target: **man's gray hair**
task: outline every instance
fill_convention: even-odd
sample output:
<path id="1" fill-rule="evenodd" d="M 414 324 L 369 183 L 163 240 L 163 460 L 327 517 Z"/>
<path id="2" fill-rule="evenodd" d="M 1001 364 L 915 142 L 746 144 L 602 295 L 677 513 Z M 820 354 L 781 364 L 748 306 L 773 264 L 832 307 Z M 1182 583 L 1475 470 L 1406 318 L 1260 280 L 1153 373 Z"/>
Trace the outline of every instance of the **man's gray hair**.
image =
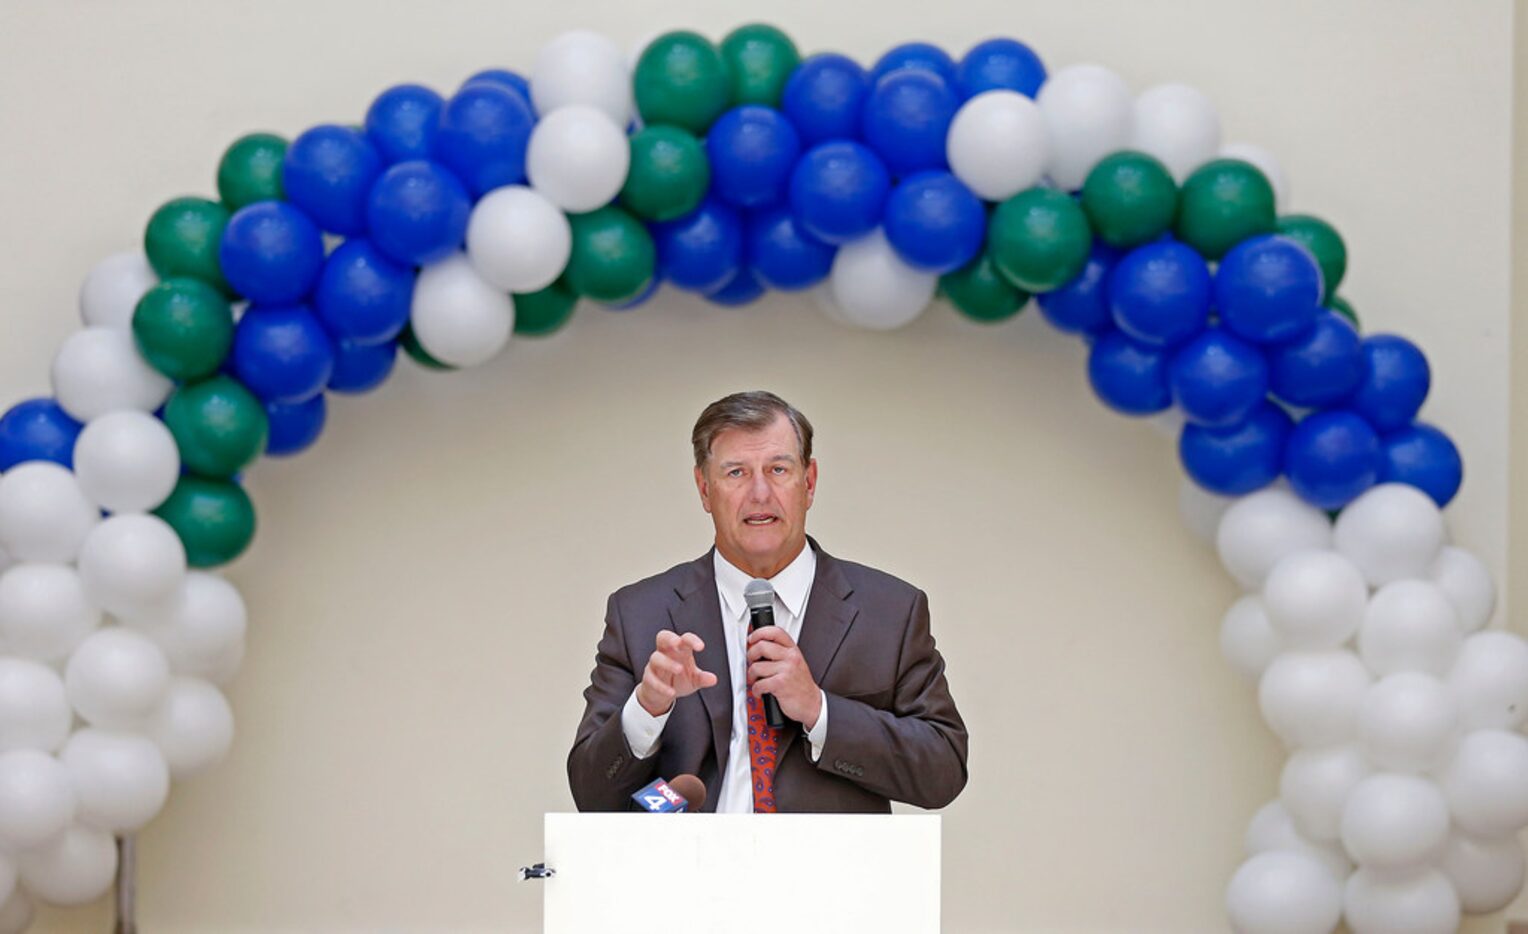
<path id="1" fill-rule="evenodd" d="M 802 413 L 773 393 L 761 390 L 731 394 L 708 405 L 698 419 L 691 434 L 696 466 L 703 469 L 708 460 L 715 437 L 723 431 L 736 428 L 752 431 L 758 431 L 768 427 L 780 416 L 785 416 L 795 430 L 803 468 L 811 462 L 813 427 Z"/>

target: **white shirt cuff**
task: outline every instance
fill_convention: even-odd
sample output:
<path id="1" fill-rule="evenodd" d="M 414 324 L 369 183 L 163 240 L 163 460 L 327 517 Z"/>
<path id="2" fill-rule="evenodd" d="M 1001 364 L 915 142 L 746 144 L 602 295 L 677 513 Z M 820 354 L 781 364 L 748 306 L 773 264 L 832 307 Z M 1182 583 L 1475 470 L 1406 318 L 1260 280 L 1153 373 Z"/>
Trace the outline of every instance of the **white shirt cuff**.
<path id="1" fill-rule="evenodd" d="M 820 759 L 822 749 L 826 736 L 828 712 L 825 690 L 819 689 L 821 701 L 820 714 L 814 727 L 806 733 L 810 748 L 809 752 L 811 760 L 815 763 Z"/>
<path id="2" fill-rule="evenodd" d="M 636 698 L 636 691 L 633 690 L 621 712 L 621 722 L 623 734 L 633 755 L 640 759 L 648 758 L 655 750 L 662 731 L 673 710 L 673 706 L 665 713 L 656 717 L 647 712 Z"/>

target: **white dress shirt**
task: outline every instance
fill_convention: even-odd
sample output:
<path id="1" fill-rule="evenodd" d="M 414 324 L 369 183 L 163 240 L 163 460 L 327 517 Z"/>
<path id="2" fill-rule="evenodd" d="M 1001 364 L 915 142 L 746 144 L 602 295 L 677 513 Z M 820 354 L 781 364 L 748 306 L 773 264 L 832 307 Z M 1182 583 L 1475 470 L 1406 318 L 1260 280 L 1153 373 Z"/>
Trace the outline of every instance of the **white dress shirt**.
<path id="1" fill-rule="evenodd" d="M 748 612 L 743 590 L 753 577 L 725 560 L 719 550 L 712 554 L 733 693 L 731 736 L 726 771 L 715 793 L 718 813 L 751 813 L 753 809 L 752 781 L 746 717 Z M 816 570 L 816 557 L 810 544 L 785 568 L 769 580 L 775 591 L 773 610 L 776 624 L 797 642 Z M 622 730 L 633 755 L 645 759 L 655 752 L 672 708 L 657 718 L 648 713 L 637 700 L 635 689 L 622 709 Z M 819 760 L 827 730 L 827 706 L 825 694 L 820 688 L 821 712 L 815 726 L 805 734 L 812 762 Z"/>

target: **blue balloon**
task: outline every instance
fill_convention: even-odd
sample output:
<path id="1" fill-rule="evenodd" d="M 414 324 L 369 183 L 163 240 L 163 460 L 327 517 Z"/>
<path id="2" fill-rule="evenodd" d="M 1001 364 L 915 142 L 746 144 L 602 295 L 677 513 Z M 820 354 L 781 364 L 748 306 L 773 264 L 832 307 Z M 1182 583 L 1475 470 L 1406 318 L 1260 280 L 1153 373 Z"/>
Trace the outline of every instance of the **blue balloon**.
<path id="1" fill-rule="evenodd" d="M 793 213 L 785 206 L 778 205 L 749 215 L 745 220 L 744 241 L 744 261 L 759 281 L 770 288 L 786 291 L 806 289 L 824 280 L 830 273 L 836 249 L 804 232 L 796 222 Z"/>
<path id="2" fill-rule="evenodd" d="M 942 274 L 962 268 L 979 254 L 985 241 L 987 218 L 982 200 L 952 174 L 946 171 L 930 171 L 916 174 L 904 180 L 893 189 L 887 200 L 883 225 L 889 242 L 903 260 L 916 269 Z"/>
<path id="3" fill-rule="evenodd" d="M 1306 248 L 1285 237 L 1274 235 L 1265 235 L 1247 239 L 1233 247 L 1221 260 L 1215 278 L 1214 288 L 1216 305 L 1225 324 L 1236 335 L 1257 343 L 1274 343 L 1299 339 L 1312 325 L 1319 314 L 1323 285 L 1319 266 Z"/>
<path id="4" fill-rule="evenodd" d="M 1358 333 L 1344 316 L 1323 309 L 1317 316 L 1311 329 L 1304 335 L 1291 342 L 1275 345 L 1268 349 L 1271 389 L 1280 398 L 1292 405 L 1304 407 L 1323 407 L 1335 404 L 1350 394 L 1362 379 L 1364 368 Z"/>
<path id="5" fill-rule="evenodd" d="M 372 241 L 389 258 L 408 265 L 424 265 L 446 258 L 462 244 L 470 215 L 471 204 L 463 184 L 452 173 L 435 163 L 426 161 L 411 161 L 397 164 L 385 170 L 371 190 L 367 204 L 367 220 Z"/>
<path id="6" fill-rule="evenodd" d="M 1308 502 L 1325 510 L 1340 509 L 1376 483 L 1384 459 L 1378 434 L 1366 420 L 1353 411 L 1338 409 L 1311 414 L 1298 424 L 1288 440 L 1286 452 L 1286 469 L 1292 488 Z"/>
<path id="7" fill-rule="evenodd" d="M 523 75 L 511 70 L 490 68 L 477 72 L 464 81 L 462 87 L 475 83 L 483 82 L 497 85 L 519 94 L 534 109 L 529 81 Z"/>
<path id="8" fill-rule="evenodd" d="M 408 323 L 416 274 L 413 268 L 396 263 L 384 255 L 367 239 L 351 239 L 337 247 L 325 262 L 314 296 L 315 310 L 326 329 L 339 341 L 365 345 L 384 343 L 394 340 Z"/>
<path id="9" fill-rule="evenodd" d="M 870 77 L 870 83 L 873 85 L 892 72 L 903 69 L 923 70 L 933 74 L 954 87 L 958 69 L 951 56 L 939 47 L 923 42 L 911 42 L 896 46 L 884 54 L 874 65 Z"/>
<path id="10" fill-rule="evenodd" d="M 305 401 L 292 404 L 269 402 L 265 403 L 269 426 L 265 453 L 270 456 L 291 456 L 311 446 L 322 431 L 326 417 L 326 406 L 325 395 L 321 392 Z"/>
<path id="11" fill-rule="evenodd" d="M 869 233 L 880 225 L 891 182 L 886 166 L 874 152 L 858 142 L 840 140 L 819 144 L 805 153 L 793 172 L 790 185 L 790 204 L 798 224 L 810 235 L 830 245 L 841 245 Z"/>
<path id="12" fill-rule="evenodd" d="M 728 283 L 737 273 L 742 264 L 743 242 L 742 220 L 737 211 L 713 197 L 707 197 L 694 212 L 672 221 L 653 224 L 651 228 L 656 248 L 658 273 L 677 288 L 704 293 L 714 292 Z"/>
<path id="13" fill-rule="evenodd" d="M 233 375 L 264 402 L 296 403 L 305 401 L 323 390 L 331 377 L 334 363 L 334 346 L 315 315 L 305 305 L 250 307 L 237 323 L 231 355 Z"/>
<path id="14" fill-rule="evenodd" d="M 1291 431 L 1291 420 L 1285 411 L 1272 403 L 1264 402 L 1258 406 L 1246 420 L 1228 428 L 1211 428 L 1191 423 L 1185 424 L 1179 439 L 1179 457 L 1187 473 L 1200 487 L 1225 496 L 1237 496 L 1252 492 L 1273 482 L 1283 470 L 1286 443 Z"/>
<path id="15" fill-rule="evenodd" d="M 955 84 L 963 100 L 993 89 L 1008 89 L 1033 99 L 1048 75 L 1040 57 L 1026 44 L 1012 39 L 994 38 L 980 43 L 970 49 L 958 64 Z"/>
<path id="16" fill-rule="evenodd" d="M 51 398 L 33 398 L 14 404 L 0 419 L 0 471 L 8 470 L 19 463 L 36 460 L 50 461 L 72 469 L 74 447 L 83 425 L 71 417 Z"/>
<path id="17" fill-rule="evenodd" d="M 1039 294 L 1036 299 L 1042 316 L 1054 327 L 1065 332 L 1083 335 L 1098 335 L 1114 328 L 1108 300 L 1107 284 L 1109 275 L 1120 256 L 1119 252 L 1098 239 L 1094 239 L 1087 264 L 1074 279 L 1055 290 Z"/>
<path id="18" fill-rule="evenodd" d="M 406 161 L 427 159 L 432 150 L 444 102 L 440 95 L 431 89 L 415 84 L 401 84 L 388 89 L 376 98 L 367 111 L 364 124 L 368 138 L 379 155 L 384 166 Z"/>
<path id="19" fill-rule="evenodd" d="M 1364 362 L 1362 378 L 1347 404 L 1381 432 L 1394 431 L 1409 423 L 1419 411 L 1430 389 L 1430 367 L 1422 351 L 1406 339 L 1395 335 L 1377 334 L 1362 339 L 1361 350 Z"/>
<path id="20" fill-rule="evenodd" d="M 391 373 L 396 359 L 398 344 L 394 341 L 371 345 L 362 345 L 341 341 L 336 343 L 334 364 L 327 387 L 330 391 L 349 394 L 361 394 L 372 390 L 381 385 Z"/>
<path id="21" fill-rule="evenodd" d="M 1220 328 L 1211 328 L 1202 332 L 1174 352 L 1169 365 L 1168 380 L 1173 399 L 1189 421 L 1206 427 L 1227 428 L 1244 421 L 1265 399 L 1268 389 L 1268 367 L 1261 351 L 1254 345 L 1239 339 Z"/>
<path id="22" fill-rule="evenodd" d="M 1458 449 L 1446 434 L 1430 425 L 1415 423 L 1398 431 L 1382 437 L 1383 461 L 1379 477 L 1381 483 L 1397 482 L 1413 485 L 1429 495 L 1440 508 L 1445 507 L 1458 491 L 1463 479 L 1463 463 Z"/>
<path id="23" fill-rule="evenodd" d="M 312 290 L 324 263 L 324 242 L 318 227 L 300 210 L 288 203 L 279 201 L 263 201 L 248 205 L 235 212 L 226 225 L 219 247 L 219 262 L 223 275 L 233 290 L 254 303 L 287 303 L 301 300 Z"/>
<path id="24" fill-rule="evenodd" d="M 724 306 L 735 307 L 748 304 L 760 298 L 764 293 L 764 287 L 749 268 L 742 267 L 731 280 L 719 289 L 707 295 L 707 300 Z"/>
<path id="25" fill-rule="evenodd" d="M 784 199 L 791 174 L 801 150 L 800 138 L 795 128 L 779 111 L 759 105 L 745 105 L 725 112 L 710 128 L 705 141 L 710 168 L 711 193 L 735 207 L 758 208 Z"/>
<path id="26" fill-rule="evenodd" d="M 285 197 L 324 230 L 347 236 L 365 233 L 366 228 L 365 201 L 382 168 L 381 158 L 364 134 L 352 128 L 333 125 L 320 125 L 308 130 L 297 137 L 287 149 L 283 162 L 282 181 Z"/>
<path id="27" fill-rule="evenodd" d="M 1139 341 L 1154 346 L 1168 347 L 1182 343 L 1203 329 L 1208 318 L 1212 285 L 1209 270 L 1203 258 L 1186 244 L 1171 240 L 1161 240 L 1137 247 L 1124 255 L 1111 272 L 1108 284 L 1112 319 L 1119 328 Z"/>
<path id="28" fill-rule="evenodd" d="M 830 139 L 852 139 L 858 137 L 862 104 L 871 87 L 866 71 L 850 58 L 836 53 L 823 53 L 808 57 L 792 72 L 782 91 L 781 110 L 797 129 L 803 145 L 808 146 Z"/>
<path id="29" fill-rule="evenodd" d="M 457 175 L 474 198 L 495 188 L 525 181 L 525 152 L 536 118 L 527 99 L 501 85 L 489 82 L 477 82 L 465 85 L 444 104 L 432 152 L 433 159 Z"/>
<path id="30" fill-rule="evenodd" d="M 874 84 L 863 105 L 862 130 L 865 141 L 881 158 L 893 174 L 904 176 L 920 170 L 946 168 L 946 135 L 960 102 L 950 84 L 933 72 L 915 68 L 903 68 L 891 72 Z"/>
<path id="31" fill-rule="evenodd" d="M 1088 377 L 1095 394 L 1112 409 L 1124 415 L 1143 416 L 1163 411 L 1172 404 L 1167 379 L 1168 366 L 1167 353 L 1160 349 L 1141 345 L 1115 329 L 1099 336 L 1090 349 L 1088 361 Z"/>

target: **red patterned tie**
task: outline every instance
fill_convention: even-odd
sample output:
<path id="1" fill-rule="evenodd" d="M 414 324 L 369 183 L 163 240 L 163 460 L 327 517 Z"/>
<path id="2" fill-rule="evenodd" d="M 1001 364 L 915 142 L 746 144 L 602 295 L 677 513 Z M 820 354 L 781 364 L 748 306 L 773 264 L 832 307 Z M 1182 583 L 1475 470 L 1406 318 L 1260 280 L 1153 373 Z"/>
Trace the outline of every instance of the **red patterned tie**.
<path id="1" fill-rule="evenodd" d="M 747 720 L 752 783 L 753 811 L 757 813 L 773 813 L 777 811 L 774 798 L 773 783 L 782 729 L 768 726 L 765 719 L 762 703 L 750 688 L 747 693 Z"/>

